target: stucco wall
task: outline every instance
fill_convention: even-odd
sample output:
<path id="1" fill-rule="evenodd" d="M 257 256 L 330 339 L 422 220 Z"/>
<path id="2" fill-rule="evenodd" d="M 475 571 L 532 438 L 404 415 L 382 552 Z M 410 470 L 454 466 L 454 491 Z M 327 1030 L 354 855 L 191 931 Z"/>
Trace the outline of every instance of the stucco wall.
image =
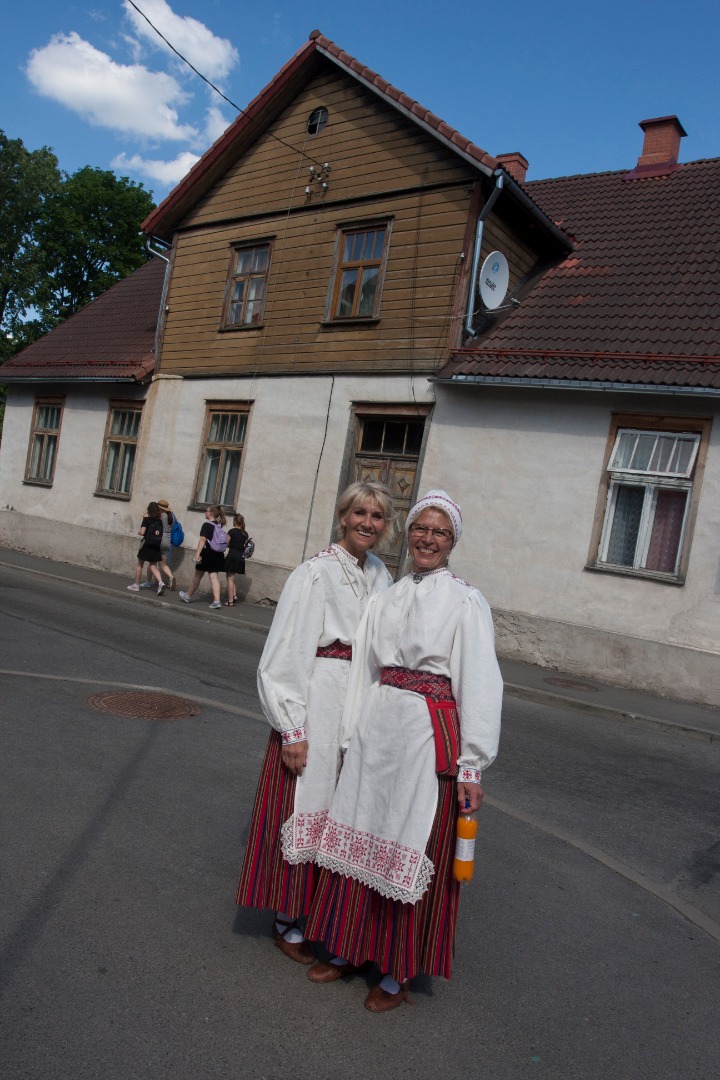
<path id="1" fill-rule="evenodd" d="M 430 403 L 437 394 L 419 488 L 444 487 L 464 507 L 464 537 L 452 557 L 452 570 L 481 588 L 495 611 L 499 650 L 503 655 L 704 703 L 720 705 L 720 572 L 717 565 L 720 530 L 720 425 L 716 420 L 708 454 L 687 580 L 683 587 L 585 570 L 611 411 L 660 413 L 649 398 L 622 395 L 516 392 L 435 387 L 422 378 L 344 376 L 215 380 L 158 378 L 148 390 L 132 498 L 128 503 L 94 496 L 109 398 L 121 396 L 117 389 L 79 388 L 67 392 L 55 482 L 50 489 L 22 484 L 35 392 L 12 389 L 0 456 L 0 543 L 41 555 L 131 574 L 137 548 L 137 529 L 149 499 L 167 497 L 184 526 L 187 540 L 178 578 L 185 585 L 193 572 L 190 559 L 204 515 L 190 509 L 207 400 L 253 401 L 240 486 L 240 506 L 257 546 L 244 584 L 248 600 L 276 599 L 290 570 L 306 556 L 328 544 L 335 502 L 342 481 L 353 402 Z M 666 414 L 712 415 L 707 403 L 678 399 L 661 403 Z"/>

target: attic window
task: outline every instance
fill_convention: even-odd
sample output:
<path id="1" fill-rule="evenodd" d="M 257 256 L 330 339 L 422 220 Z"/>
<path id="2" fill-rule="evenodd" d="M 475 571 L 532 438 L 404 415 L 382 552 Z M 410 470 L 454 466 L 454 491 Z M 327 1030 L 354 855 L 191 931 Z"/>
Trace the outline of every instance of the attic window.
<path id="1" fill-rule="evenodd" d="M 314 135 L 323 130 L 327 123 L 328 119 L 328 111 L 326 107 L 321 107 L 314 110 L 310 115 L 307 122 L 307 134 Z"/>

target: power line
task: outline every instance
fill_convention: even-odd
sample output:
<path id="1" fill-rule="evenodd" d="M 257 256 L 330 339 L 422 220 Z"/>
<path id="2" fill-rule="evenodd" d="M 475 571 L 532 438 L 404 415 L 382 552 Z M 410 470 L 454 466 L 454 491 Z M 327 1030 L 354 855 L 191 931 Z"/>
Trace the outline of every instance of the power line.
<path id="1" fill-rule="evenodd" d="M 161 32 L 152 22 L 149 18 L 137 5 L 133 0 L 126 0 L 148 24 L 151 28 L 165 43 L 171 51 L 214 91 L 233 108 L 250 122 L 260 126 L 249 114 L 230 99 L 189 61 Z M 266 131 L 265 134 L 290 150 L 316 165 L 321 166 L 319 162 L 272 133 Z"/>

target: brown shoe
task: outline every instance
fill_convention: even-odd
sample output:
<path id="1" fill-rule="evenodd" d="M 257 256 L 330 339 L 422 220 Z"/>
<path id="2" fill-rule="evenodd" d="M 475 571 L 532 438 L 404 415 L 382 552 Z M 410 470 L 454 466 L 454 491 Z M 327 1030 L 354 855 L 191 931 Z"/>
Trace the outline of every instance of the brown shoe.
<path id="1" fill-rule="evenodd" d="M 392 994 L 382 989 L 379 984 L 375 986 L 371 989 L 364 1002 L 365 1008 L 374 1013 L 383 1013 L 394 1009 L 400 1005 L 404 1001 L 410 1005 L 413 1004 L 409 996 L 408 988 L 408 984 L 406 981 L 397 993 Z"/>
<path id="2" fill-rule="evenodd" d="M 318 961 L 307 971 L 307 976 L 310 981 L 320 984 L 331 983 L 361 970 L 361 968 L 349 963 L 341 965 L 334 964 L 322 961 Z"/>
<path id="3" fill-rule="evenodd" d="M 310 942 L 306 940 L 296 943 L 292 943 L 285 940 L 285 936 L 290 929 L 297 928 L 296 922 L 290 923 L 281 923 L 284 928 L 281 932 L 277 928 L 275 919 L 272 926 L 272 935 L 276 945 L 284 955 L 297 962 L 306 965 L 313 964 L 316 958 Z"/>

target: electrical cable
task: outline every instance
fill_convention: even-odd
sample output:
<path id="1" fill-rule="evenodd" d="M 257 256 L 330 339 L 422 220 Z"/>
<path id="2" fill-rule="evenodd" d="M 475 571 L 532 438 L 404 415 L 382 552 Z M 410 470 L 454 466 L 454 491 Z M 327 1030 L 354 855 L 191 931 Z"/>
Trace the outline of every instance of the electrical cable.
<path id="1" fill-rule="evenodd" d="M 148 16 L 141 10 L 133 0 L 127 0 L 128 4 L 141 16 L 177 57 L 185 63 L 200 78 L 225 101 L 250 122 L 260 127 L 256 120 L 229 98 L 214 84 L 204 75 L 177 49 L 171 43 L 152 22 Z M 263 129 L 265 134 L 293 152 L 298 154 L 322 168 L 322 163 L 298 150 L 274 134 Z"/>

